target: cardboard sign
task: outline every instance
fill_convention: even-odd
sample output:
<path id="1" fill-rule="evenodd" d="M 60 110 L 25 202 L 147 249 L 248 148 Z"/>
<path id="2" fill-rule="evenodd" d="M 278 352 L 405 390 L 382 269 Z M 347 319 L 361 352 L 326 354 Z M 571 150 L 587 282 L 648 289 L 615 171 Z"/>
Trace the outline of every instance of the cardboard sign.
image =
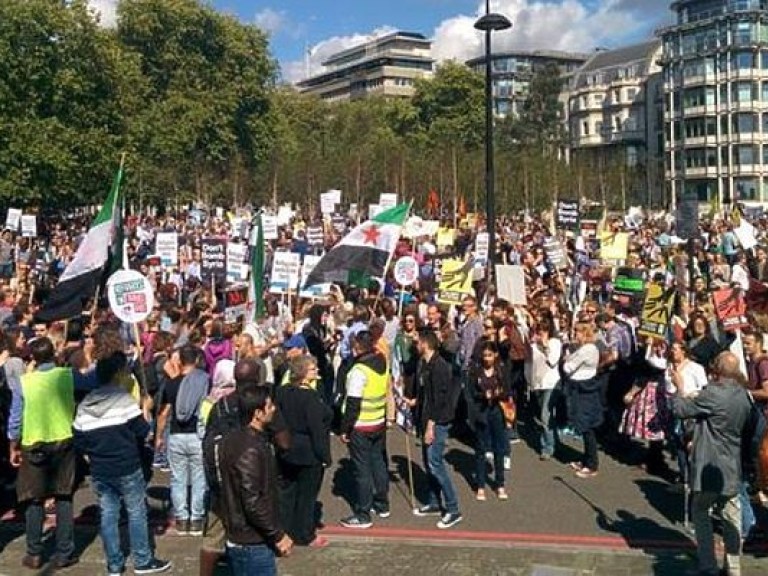
<path id="1" fill-rule="evenodd" d="M 455 242 L 455 230 L 443 228 L 438 230 L 437 235 L 437 240 L 436 242 L 438 247 L 444 247 L 453 246 Z"/>
<path id="2" fill-rule="evenodd" d="M 110 307 L 114 314 L 121 320 L 128 323 L 137 323 L 146 319 L 152 311 L 154 306 L 154 293 L 152 287 L 147 278 L 137 271 L 133 270 L 119 270 L 111 275 L 107 283 L 107 291 Z"/>
<path id="3" fill-rule="evenodd" d="M 322 193 L 320 196 L 320 201 L 321 213 L 324 215 L 332 215 L 335 211 L 335 207 L 337 203 L 335 193 L 334 195 L 331 190 L 330 192 Z"/>
<path id="4" fill-rule="evenodd" d="M 21 231 L 22 237 L 33 238 L 37 236 L 37 224 L 35 215 L 21 215 Z"/>
<path id="5" fill-rule="evenodd" d="M 227 324 L 234 324 L 240 322 L 245 318 L 248 307 L 248 286 L 241 286 L 243 287 L 230 288 L 224 291 L 224 319 Z"/>
<path id="6" fill-rule="evenodd" d="M 568 267 L 568 259 L 564 249 L 562 243 L 555 238 L 545 238 L 543 246 L 547 257 L 550 263 L 557 269 L 561 270 Z"/>
<path id="7" fill-rule="evenodd" d="M 580 217 L 579 202 L 575 200 L 558 199 L 556 209 L 556 223 L 558 228 L 573 230 L 577 229 Z"/>
<path id="8" fill-rule="evenodd" d="M 403 286 L 411 286 L 418 280 L 419 274 L 419 266 L 417 261 L 411 256 L 404 256 L 397 260 L 394 265 L 394 277 L 397 283 Z"/>
<path id="9" fill-rule="evenodd" d="M 733 331 L 747 327 L 750 325 L 746 317 L 746 302 L 743 294 L 740 290 L 731 288 L 717 290 L 712 293 L 715 307 L 718 318 L 722 323 L 725 331 Z"/>
<path id="10" fill-rule="evenodd" d="M 600 238 L 600 258 L 603 260 L 626 260 L 628 251 L 629 234 L 621 232 L 617 233 L 609 232 L 603 232 Z"/>
<path id="11" fill-rule="evenodd" d="M 159 256 L 163 265 L 166 266 L 174 266 L 178 264 L 178 234 L 175 232 L 157 232 L 155 240 L 155 254 Z"/>
<path id="12" fill-rule="evenodd" d="M 303 262 L 301 274 L 301 278 L 299 296 L 309 298 L 317 298 L 329 294 L 331 290 L 331 283 L 324 283 L 305 287 L 306 282 L 310 274 L 321 258 L 321 256 L 313 255 L 306 255 Z"/>
<path id="13" fill-rule="evenodd" d="M 222 239 L 204 238 L 201 242 L 201 275 L 204 282 L 210 285 L 213 280 L 218 286 L 223 286 L 226 278 L 226 240 Z"/>
<path id="14" fill-rule="evenodd" d="M 6 220 L 5 228 L 11 230 L 15 232 L 18 231 L 20 225 L 22 214 L 22 210 L 14 208 L 9 208 L 7 213 Z"/>
<path id="15" fill-rule="evenodd" d="M 248 255 L 248 248 L 245 244 L 227 243 L 227 260 L 226 277 L 228 282 L 235 283 L 247 281 L 249 268 L 246 262 Z"/>
<path id="16" fill-rule="evenodd" d="M 527 300 L 525 286 L 525 276 L 523 266 L 500 265 L 496 265 L 497 291 L 499 297 L 506 300 L 512 305 L 527 305 Z"/>
<path id="17" fill-rule="evenodd" d="M 383 211 L 397 206 L 397 200 L 398 202 L 397 194 L 393 193 L 381 193 L 379 200 L 379 205 Z"/>
<path id="18" fill-rule="evenodd" d="M 276 252 L 273 256 L 273 263 L 269 291 L 272 293 L 287 293 L 295 290 L 298 285 L 300 277 L 300 255 L 292 252 Z"/>
<path id="19" fill-rule="evenodd" d="M 306 237 L 309 244 L 315 246 L 322 246 L 324 243 L 324 235 L 323 228 L 319 226 L 311 226 L 306 229 Z"/>
<path id="20" fill-rule="evenodd" d="M 456 259 L 452 259 L 442 261 L 441 272 L 441 279 L 439 285 L 439 294 L 438 298 L 439 302 L 447 304 L 459 305 L 467 295 L 474 295 L 472 284 L 473 279 L 471 262 L 466 262 Z"/>
<path id="21" fill-rule="evenodd" d="M 658 339 L 662 339 L 666 338 L 668 326 L 672 316 L 672 312 L 675 298 L 675 289 L 666 290 L 663 284 L 655 283 L 649 283 L 646 296 L 641 315 L 641 324 L 638 330 L 638 334 Z"/>
<path id="22" fill-rule="evenodd" d="M 278 240 L 278 226 L 277 217 L 267 215 L 263 215 L 261 219 L 262 221 L 263 232 L 263 236 L 265 240 Z"/>

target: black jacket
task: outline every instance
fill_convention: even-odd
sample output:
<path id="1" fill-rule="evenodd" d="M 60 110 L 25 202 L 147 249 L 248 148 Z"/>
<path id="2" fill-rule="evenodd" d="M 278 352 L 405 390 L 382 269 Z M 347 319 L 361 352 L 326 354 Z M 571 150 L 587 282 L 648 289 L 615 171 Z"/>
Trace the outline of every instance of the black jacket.
<path id="1" fill-rule="evenodd" d="M 460 387 L 453 375 L 453 371 L 448 362 L 438 353 L 434 353 L 430 361 L 420 360 L 417 372 L 417 377 L 419 388 L 419 395 L 417 403 L 420 423 L 424 428 L 429 420 L 439 424 L 449 424 L 453 422 L 460 391 Z"/>
<path id="2" fill-rule="evenodd" d="M 279 459 L 293 465 L 302 466 L 310 466 L 320 464 L 330 465 L 331 461 L 330 440 L 329 435 L 333 412 L 327 405 L 323 403 L 317 391 L 307 388 L 291 385 L 278 387 L 277 394 L 277 405 L 291 433 L 291 444 L 289 449 L 278 452 Z"/>
<path id="3" fill-rule="evenodd" d="M 228 540 L 235 544 L 246 545 L 266 544 L 273 546 L 285 535 L 279 520 L 278 509 L 277 477 L 275 459 L 270 445 L 265 434 L 257 431 L 250 427 L 227 434 L 222 444 L 221 467 L 222 483 L 221 487 L 220 510 Z"/>

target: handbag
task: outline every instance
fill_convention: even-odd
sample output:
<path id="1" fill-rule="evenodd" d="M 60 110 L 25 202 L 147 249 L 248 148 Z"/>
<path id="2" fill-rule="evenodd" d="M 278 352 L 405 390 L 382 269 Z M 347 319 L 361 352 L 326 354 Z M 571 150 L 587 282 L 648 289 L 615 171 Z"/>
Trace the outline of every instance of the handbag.
<path id="1" fill-rule="evenodd" d="M 515 423 L 517 416 L 517 410 L 515 401 L 511 396 L 506 399 L 499 400 L 499 406 L 501 409 L 507 426 L 511 426 Z"/>

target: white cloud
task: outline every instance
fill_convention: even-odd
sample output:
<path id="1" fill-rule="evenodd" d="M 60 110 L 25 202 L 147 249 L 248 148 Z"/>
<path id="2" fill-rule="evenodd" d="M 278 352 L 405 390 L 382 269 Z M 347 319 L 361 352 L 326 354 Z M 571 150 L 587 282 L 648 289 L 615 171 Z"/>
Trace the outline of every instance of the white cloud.
<path id="1" fill-rule="evenodd" d="M 273 36 L 284 29 L 288 23 L 288 20 L 284 11 L 277 11 L 271 8 L 266 8 L 256 14 L 255 19 L 255 24 L 263 30 Z"/>
<path id="2" fill-rule="evenodd" d="M 494 34 L 494 51 L 548 49 L 580 52 L 589 52 L 598 47 L 615 47 L 631 41 L 639 41 L 652 36 L 654 27 L 671 22 L 670 0 L 491 0 L 491 9 L 508 17 L 513 23 L 513 29 Z M 471 14 L 460 14 L 440 22 L 432 33 L 434 58 L 438 61 L 453 59 L 463 61 L 481 54 L 484 46 L 482 34 L 474 29 L 474 23 L 485 10 L 485 1 L 478 1 L 476 11 Z M 368 34 L 358 34 L 328 39 L 312 47 L 311 74 L 321 72 L 320 62 L 334 52 L 366 41 L 374 36 L 393 31 L 392 27 L 385 27 Z M 306 76 L 306 65 L 303 60 L 283 63 L 283 76 L 287 81 L 294 82 Z"/>
<path id="3" fill-rule="evenodd" d="M 117 22 L 117 6 L 118 0 L 88 0 L 89 5 L 93 11 L 98 17 L 101 25 L 105 27 L 111 28 L 115 26 Z"/>

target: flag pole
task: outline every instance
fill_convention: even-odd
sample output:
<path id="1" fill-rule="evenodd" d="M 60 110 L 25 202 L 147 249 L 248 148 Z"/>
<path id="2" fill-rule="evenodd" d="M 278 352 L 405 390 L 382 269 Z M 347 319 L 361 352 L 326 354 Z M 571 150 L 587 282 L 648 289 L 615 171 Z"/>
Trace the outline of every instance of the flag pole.
<path id="1" fill-rule="evenodd" d="M 381 298 L 386 280 L 387 273 L 391 265 L 394 254 L 397 246 L 389 253 L 382 277 L 382 282 L 379 288 L 376 298 L 372 307 L 373 310 L 375 310 Z M 408 220 L 413 204 L 413 198 L 409 203 L 408 209 L 405 218 L 404 223 Z"/>

